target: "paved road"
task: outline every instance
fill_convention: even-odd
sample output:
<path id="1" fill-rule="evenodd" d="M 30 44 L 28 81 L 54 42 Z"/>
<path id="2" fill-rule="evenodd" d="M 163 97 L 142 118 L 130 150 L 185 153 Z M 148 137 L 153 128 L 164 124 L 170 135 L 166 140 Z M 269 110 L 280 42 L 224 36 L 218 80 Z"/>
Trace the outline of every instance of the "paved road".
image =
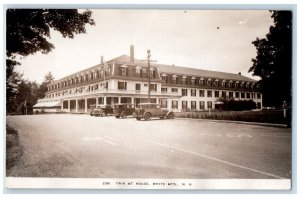
<path id="1" fill-rule="evenodd" d="M 20 163 L 16 164 L 10 176 L 33 177 L 65 177 L 130 178 L 163 178 L 170 179 L 174 178 L 187 179 L 210 179 L 221 178 L 232 179 L 253 178 L 257 179 L 270 178 L 291 178 L 291 129 L 240 124 L 215 122 L 206 120 L 191 120 L 185 119 L 138 121 L 132 118 L 124 119 L 117 119 L 113 117 L 92 117 L 85 115 L 56 114 L 56 115 L 7 116 L 8 125 L 19 131 L 20 142 L 24 153 Z"/>

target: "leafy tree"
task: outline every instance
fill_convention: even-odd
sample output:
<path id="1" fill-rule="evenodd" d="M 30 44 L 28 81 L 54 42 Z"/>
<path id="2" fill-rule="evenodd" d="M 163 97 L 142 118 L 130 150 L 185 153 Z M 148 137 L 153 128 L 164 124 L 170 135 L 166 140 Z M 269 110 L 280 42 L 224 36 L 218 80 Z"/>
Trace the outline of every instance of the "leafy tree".
<path id="1" fill-rule="evenodd" d="M 15 55 L 27 56 L 35 53 L 39 51 L 43 53 L 47 53 L 51 51 L 55 46 L 46 39 L 50 37 L 50 29 L 52 28 L 57 31 L 61 33 L 63 37 L 74 38 L 74 34 L 86 33 L 85 25 L 87 24 L 94 25 L 95 23 L 91 16 L 92 12 L 89 10 L 80 13 L 75 9 L 8 9 L 7 11 L 6 44 L 7 42 L 6 53 L 8 58 L 14 58 Z"/>
<path id="2" fill-rule="evenodd" d="M 18 57 L 24 57 L 35 54 L 36 52 L 40 52 L 46 54 L 55 48 L 53 44 L 49 42 L 50 34 L 50 29 L 60 32 L 63 37 L 72 38 L 77 34 L 86 33 L 86 24 L 95 25 L 94 21 L 91 17 L 92 12 L 89 9 L 79 13 L 77 9 L 8 9 L 6 12 L 6 67 L 6 87 L 7 107 L 7 111 L 12 112 L 16 110 L 14 103 L 16 98 L 17 88 L 24 88 L 26 83 L 22 82 L 21 87 L 16 86 L 21 83 L 20 75 L 14 71 L 14 67 L 21 64 L 15 60 Z"/>
<path id="3" fill-rule="evenodd" d="M 281 106 L 283 103 L 283 101 L 291 102 L 291 91 L 292 77 L 291 79 L 292 71 L 291 73 L 292 67 L 292 11 L 272 11 L 272 17 L 274 21 L 274 25 L 270 27 L 269 32 L 266 36 L 266 38 L 259 39 L 259 38 L 252 42 L 257 50 L 257 55 L 255 59 L 252 59 L 253 64 L 251 68 L 250 66 L 249 72 L 253 72 L 253 75 L 261 77 L 260 83 L 261 85 L 261 90 L 263 94 L 263 106 Z"/>

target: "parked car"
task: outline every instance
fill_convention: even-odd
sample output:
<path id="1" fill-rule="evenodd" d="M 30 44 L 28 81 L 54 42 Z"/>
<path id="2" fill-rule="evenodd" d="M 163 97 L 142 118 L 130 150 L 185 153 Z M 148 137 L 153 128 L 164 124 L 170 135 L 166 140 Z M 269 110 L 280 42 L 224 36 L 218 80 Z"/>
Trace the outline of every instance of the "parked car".
<path id="1" fill-rule="evenodd" d="M 121 104 L 116 104 L 114 107 L 114 114 L 116 118 L 127 118 L 127 116 L 129 116 L 133 114 L 135 110 L 134 105 L 129 103 L 125 103 Z"/>
<path id="2" fill-rule="evenodd" d="M 107 116 L 109 114 L 113 114 L 113 109 L 111 105 L 100 105 L 96 106 L 93 110 L 92 109 L 91 116 L 97 116 L 95 117 L 102 116 Z"/>
<path id="3" fill-rule="evenodd" d="M 174 112 L 170 111 L 167 109 L 163 109 L 159 104 L 151 103 L 141 103 L 137 106 L 139 107 L 135 109 L 134 115 L 137 120 L 141 120 L 142 118 L 146 120 L 150 120 L 153 117 L 158 117 L 161 119 L 167 118 L 168 119 L 174 119 L 175 115 L 174 116 Z"/>

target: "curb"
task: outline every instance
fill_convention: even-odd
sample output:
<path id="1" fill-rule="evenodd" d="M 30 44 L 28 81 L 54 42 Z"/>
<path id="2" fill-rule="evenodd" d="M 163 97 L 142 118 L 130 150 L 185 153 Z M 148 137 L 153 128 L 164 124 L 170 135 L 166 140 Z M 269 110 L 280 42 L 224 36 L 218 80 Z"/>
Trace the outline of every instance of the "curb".
<path id="1" fill-rule="evenodd" d="M 176 119 L 189 120 L 196 120 L 209 121 L 213 122 L 230 123 L 240 124 L 251 125 L 262 126 L 273 127 L 284 128 L 288 128 L 287 125 L 283 124 L 267 123 L 251 122 L 240 121 L 224 120 L 220 120 L 206 119 L 202 119 L 188 118 L 184 118 L 176 117 Z"/>

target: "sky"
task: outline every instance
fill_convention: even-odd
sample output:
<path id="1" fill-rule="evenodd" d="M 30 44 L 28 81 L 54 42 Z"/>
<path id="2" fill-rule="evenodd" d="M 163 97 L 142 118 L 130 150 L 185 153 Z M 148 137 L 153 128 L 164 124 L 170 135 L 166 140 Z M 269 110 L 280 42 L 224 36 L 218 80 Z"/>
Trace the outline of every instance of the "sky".
<path id="1" fill-rule="evenodd" d="M 257 37 L 262 38 L 269 32 L 269 28 L 273 23 L 270 12 L 266 10 L 146 10 L 118 10 L 92 9 L 92 17 L 97 25 L 93 26 L 88 25 L 86 34 L 77 35 L 72 39 L 63 38 L 58 32 L 51 31 L 51 39 L 48 40 L 56 46 L 50 53 L 46 54 L 36 53 L 20 60 L 22 65 L 17 67 L 17 71 L 23 73 L 25 79 L 33 81 L 42 82 L 46 73 L 51 72 L 57 80 L 71 74 L 95 65 L 99 63 L 102 55 L 106 61 L 124 54 L 129 55 L 130 49 L 130 45 L 134 45 L 136 59 L 145 59 L 147 55 L 147 49 L 151 50 L 152 58 L 158 63 L 189 67 L 202 69 L 235 73 L 241 73 L 246 76 L 258 80 L 258 77 L 254 77 L 248 71 L 252 64 L 251 59 L 256 57 L 256 49 L 252 43 Z"/>

